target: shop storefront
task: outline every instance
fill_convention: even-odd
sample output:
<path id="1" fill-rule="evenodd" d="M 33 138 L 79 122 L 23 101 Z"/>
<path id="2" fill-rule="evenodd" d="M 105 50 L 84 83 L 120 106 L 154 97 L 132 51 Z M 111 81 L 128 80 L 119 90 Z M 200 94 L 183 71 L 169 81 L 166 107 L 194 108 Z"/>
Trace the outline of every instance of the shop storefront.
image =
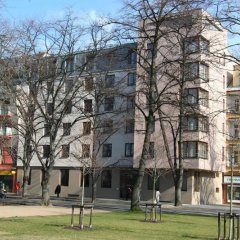
<path id="1" fill-rule="evenodd" d="M 223 202 L 226 203 L 230 203 L 231 185 L 231 176 L 224 176 L 223 183 Z M 233 176 L 233 203 L 239 203 L 240 205 L 240 176 Z"/>

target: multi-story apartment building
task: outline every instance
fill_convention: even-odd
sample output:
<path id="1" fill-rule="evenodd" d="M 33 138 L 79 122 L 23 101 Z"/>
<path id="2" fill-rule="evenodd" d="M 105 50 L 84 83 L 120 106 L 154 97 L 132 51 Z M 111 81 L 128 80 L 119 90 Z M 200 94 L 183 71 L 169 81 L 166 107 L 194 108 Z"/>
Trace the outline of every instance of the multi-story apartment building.
<path id="1" fill-rule="evenodd" d="M 14 136 L 13 132 L 14 132 L 12 127 L 13 115 L 11 109 L 12 104 L 10 104 L 10 99 L 8 99 L 2 95 L 3 99 L 0 100 L 0 182 L 4 183 L 5 187 L 5 189 L 9 192 L 15 191 L 16 173 L 16 162 L 13 158 L 12 152 L 11 149 L 14 143 L 14 141 L 13 136 Z"/>
<path id="2" fill-rule="evenodd" d="M 81 195 L 81 185 L 83 177 L 82 170 L 86 163 L 90 161 L 90 165 L 84 167 L 91 169 L 93 161 L 101 170 L 97 190 L 97 197 L 116 198 L 128 198 L 128 188 L 132 187 L 136 174 L 142 149 L 146 124 L 141 112 L 136 108 L 134 101 L 147 106 L 147 97 L 140 90 L 141 86 L 142 66 L 136 62 L 136 50 L 139 43 L 107 49 L 98 57 L 94 57 L 89 53 L 77 53 L 70 59 L 62 61 L 60 66 L 71 71 L 61 91 L 64 99 L 64 92 L 69 84 L 76 79 L 84 84 L 78 91 L 82 98 L 77 105 L 73 104 L 64 118 L 57 137 L 61 140 L 58 148 L 59 154 L 56 158 L 54 168 L 50 182 L 50 194 L 54 194 L 54 189 L 59 183 L 62 187 L 61 195 Z M 163 89 L 169 81 L 169 70 L 176 72 L 175 79 L 185 78 L 184 85 L 174 84 L 168 92 L 177 97 L 181 87 L 185 107 L 181 117 L 183 122 L 181 143 L 182 155 L 184 162 L 184 171 L 182 191 L 183 202 L 192 204 L 207 203 L 222 203 L 222 174 L 225 170 L 225 125 L 226 84 L 229 77 L 227 64 L 223 59 L 224 54 L 223 49 L 227 48 L 227 32 L 203 10 L 196 10 L 178 20 L 178 16 L 174 16 L 172 24 L 168 21 L 164 28 L 174 25 L 174 21 L 184 25 L 180 28 L 188 27 L 187 31 L 179 32 L 170 31 L 158 43 L 158 53 L 155 61 L 160 64 L 167 59 L 161 58 L 164 54 L 172 65 L 165 64 L 165 70 L 158 69 L 156 74 L 158 89 Z M 156 162 L 157 168 L 162 170 L 157 185 L 163 201 L 174 201 L 174 186 L 170 168 L 167 159 L 160 126 L 156 111 L 151 137 L 149 152 L 150 157 L 146 164 L 146 168 L 153 168 Z M 166 124 L 166 129 L 172 156 L 174 151 L 174 143 L 171 130 L 177 131 L 180 113 L 178 106 L 171 104 L 171 96 L 163 110 L 166 116 L 174 122 L 173 128 Z M 35 155 L 31 163 L 31 175 L 29 183 L 29 193 L 41 194 L 41 183 L 42 175 L 41 166 Z M 47 124 L 43 122 L 37 134 L 40 141 L 39 149 L 43 157 L 48 158 L 49 152 L 49 133 Z M 145 173 L 142 189 L 141 199 L 146 200 L 152 198 L 152 176 Z M 85 177 L 85 188 L 86 196 L 91 196 L 91 180 L 87 173 Z M 79 75 L 75 66 L 83 63 L 87 63 L 83 72 Z M 18 178 L 21 182 L 23 172 L 19 161 L 18 166 Z M 148 40 L 141 45 L 147 50 L 152 48 Z M 175 149 L 178 153 L 178 136 L 175 140 Z M 82 116 L 76 124 L 72 125 L 78 115 Z M 184 61 L 184 73 L 175 69 L 181 69 Z M 46 111 L 51 111 L 51 106 L 46 106 Z M 184 17 L 188 23 L 186 26 Z"/>
<path id="3" fill-rule="evenodd" d="M 239 203 L 240 199 L 240 170 L 239 165 L 240 157 L 239 153 L 240 141 L 239 129 L 240 119 L 240 114 L 239 116 L 240 110 L 239 106 L 240 98 L 240 84 L 239 65 L 234 66 L 233 77 L 229 81 L 227 85 L 227 93 L 226 91 L 227 99 L 226 124 L 227 128 L 226 141 L 227 156 L 226 154 L 227 163 L 226 172 L 224 173 L 223 184 L 223 195 L 224 203 L 229 202 L 230 198 L 230 194 L 231 176 L 233 170 L 233 202 Z"/>
<path id="4" fill-rule="evenodd" d="M 91 182 L 89 168 L 95 166 L 101 174 L 97 193 L 99 197 L 112 197 L 114 198 L 125 197 L 125 188 L 130 184 L 126 176 L 130 176 L 125 169 L 129 170 L 133 165 L 133 143 L 134 121 L 134 99 L 136 79 L 136 55 L 133 50 L 136 44 L 128 44 L 121 47 L 105 49 L 94 60 L 91 53 L 87 52 L 77 53 L 71 58 L 64 58 L 58 59 L 60 71 L 58 78 L 53 84 L 60 86 L 58 89 L 59 93 L 58 98 L 62 101 L 67 94 L 72 97 L 71 92 L 75 92 L 75 85 L 78 89 L 78 93 L 68 104 L 68 109 L 65 114 L 58 132 L 56 142 L 58 154 L 56 156 L 55 162 L 50 184 L 50 193 L 53 194 L 55 188 L 59 183 L 62 187 L 61 195 L 80 195 L 83 176 L 83 166 L 85 169 L 85 187 L 87 196 L 91 196 Z M 38 150 L 44 161 L 48 159 L 50 150 L 49 143 L 50 129 L 45 119 L 40 118 L 37 132 Z M 29 193 L 40 194 L 42 177 L 41 164 L 35 154 L 31 162 L 31 168 L 29 186 Z M 53 110 L 57 108 L 51 101 L 44 103 L 43 111 L 49 112 L 47 117 L 54 115 Z M 18 163 L 18 179 L 21 181 L 23 174 L 22 164 L 20 160 Z M 49 79 L 41 89 L 48 95 Z M 65 111 L 64 106 L 54 112 Z M 122 179 L 119 187 L 119 171 Z M 23 149 L 19 149 L 20 154 Z M 64 83 L 59 84 L 60 80 Z"/>

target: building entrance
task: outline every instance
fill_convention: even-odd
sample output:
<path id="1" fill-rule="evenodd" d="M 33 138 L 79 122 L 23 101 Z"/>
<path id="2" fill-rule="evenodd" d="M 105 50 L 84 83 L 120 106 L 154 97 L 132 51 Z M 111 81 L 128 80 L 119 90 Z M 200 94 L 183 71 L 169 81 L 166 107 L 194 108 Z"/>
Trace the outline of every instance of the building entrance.
<path id="1" fill-rule="evenodd" d="M 128 170 L 124 170 L 120 171 L 120 199 L 130 200 L 131 198 L 133 186 L 136 175 L 137 174 L 133 171 Z"/>

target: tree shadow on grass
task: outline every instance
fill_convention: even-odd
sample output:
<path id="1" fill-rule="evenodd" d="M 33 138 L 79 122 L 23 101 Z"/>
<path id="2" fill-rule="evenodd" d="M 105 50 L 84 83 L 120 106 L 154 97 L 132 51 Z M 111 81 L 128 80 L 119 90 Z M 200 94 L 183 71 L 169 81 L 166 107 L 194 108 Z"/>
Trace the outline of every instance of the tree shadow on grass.
<path id="1" fill-rule="evenodd" d="M 216 237 L 211 237 L 201 236 L 191 235 L 185 234 L 181 236 L 187 239 L 191 239 L 206 240 L 216 240 Z"/>

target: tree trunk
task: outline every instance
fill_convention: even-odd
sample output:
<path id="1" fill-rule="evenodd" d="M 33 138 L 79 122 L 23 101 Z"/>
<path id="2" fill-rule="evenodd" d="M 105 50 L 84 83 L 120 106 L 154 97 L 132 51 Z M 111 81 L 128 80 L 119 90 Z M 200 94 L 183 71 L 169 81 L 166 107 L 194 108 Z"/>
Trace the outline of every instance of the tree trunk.
<path id="1" fill-rule="evenodd" d="M 92 178 L 92 202 L 93 204 L 96 200 L 97 190 L 97 181 L 95 175 L 95 173 L 93 173 Z"/>
<path id="2" fill-rule="evenodd" d="M 29 176 L 30 172 L 30 166 L 24 166 L 23 171 L 24 171 L 22 187 L 22 197 L 24 198 L 26 196 L 28 189 Z"/>
<path id="3" fill-rule="evenodd" d="M 181 196 L 182 180 L 179 180 L 183 178 L 180 176 L 180 178 L 177 182 L 176 180 L 175 183 L 175 206 L 180 206 L 182 205 Z"/>
<path id="4" fill-rule="evenodd" d="M 50 175 L 48 171 L 43 171 L 42 187 L 42 205 L 45 206 L 49 206 L 50 204 L 49 186 Z"/>

